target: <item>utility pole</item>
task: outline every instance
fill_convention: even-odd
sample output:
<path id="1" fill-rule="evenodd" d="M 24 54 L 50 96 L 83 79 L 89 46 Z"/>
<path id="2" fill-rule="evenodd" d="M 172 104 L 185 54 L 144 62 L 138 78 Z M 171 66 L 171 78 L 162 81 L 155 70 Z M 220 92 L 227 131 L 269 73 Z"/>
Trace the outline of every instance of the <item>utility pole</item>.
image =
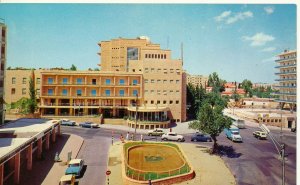
<path id="1" fill-rule="evenodd" d="M 134 139 L 133 139 L 135 142 L 136 138 L 136 134 L 137 122 L 137 118 L 138 104 L 138 92 L 136 95 L 136 108 L 135 121 L 135 128 Z"/>

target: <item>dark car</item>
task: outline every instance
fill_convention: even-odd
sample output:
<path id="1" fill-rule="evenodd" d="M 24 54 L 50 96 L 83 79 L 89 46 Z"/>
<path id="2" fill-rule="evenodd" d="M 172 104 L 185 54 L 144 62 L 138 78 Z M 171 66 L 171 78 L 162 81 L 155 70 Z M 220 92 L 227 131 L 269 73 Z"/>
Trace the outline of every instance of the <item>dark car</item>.
<path id="1" fill-rule="evenodd" d="M 198 133 L 194 134 L 191 138 L 191 141 L 196 141 L 211 142 L 212 141 L 211 137 L 208 135 L 200 133 Z"/>
<path id="2" fill-rule="evenodd" d="M 97 128 L 98 126 L 98 125 L 92 122 L 83 122 L 79 124 L 79 126 L 89 128 Z"/>

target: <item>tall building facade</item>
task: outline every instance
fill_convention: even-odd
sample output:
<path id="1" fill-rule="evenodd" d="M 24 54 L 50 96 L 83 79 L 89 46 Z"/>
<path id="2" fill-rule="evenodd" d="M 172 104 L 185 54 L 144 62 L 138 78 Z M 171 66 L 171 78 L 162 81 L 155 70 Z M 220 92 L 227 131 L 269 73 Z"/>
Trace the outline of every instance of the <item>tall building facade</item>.
<path id="1" fill-rule="evenodd" d="M 134 73 L 142 73 L 144 81 L 143 91 L 144 93 L 142 107 L 155 108 L 167 108 L 171 111 L 168 112 L 168 117 L 177 122 L 181 122 L 186 120 L 186 101 L 185 96 L 186 92 L 186 76 L 183 71 L 181 59 L 172 59 L 170 50 L 161 49 L 159 44 L 153 44 L 148 37 L 143 36 L 135 39 L 125 39 L 123 38 L 113 39 L 109 41 L 103 41 L 99 43 L 101 50 L 99 53 L 101 61 L 99 65 L 101 66 L 101 71 L 118 71 Z"/>
<path id="2" fill-rule="evenodd" d="M 199 75 L 193 75 L 187 74 L 187 81 L 188 85 L 189 83 L 195 86 L 200 86 L 198 87 L 202 86 L 204 88 L 207 86 L 208 78 L 207 76 Z"/>
<path id="3" fill-rule="evenodd" d="M 278 85 L 279 92 L 274 94 L 279 95 L 279 98 L 275 100 L 278 101 L 281 105 L 282 108 L 286 104 L 290 105 L 289 106 L 291 110 L 296 109 L 296 105 L 297 97 L 296 95 L 297 91 L 297 54 L 296 50 L 292 51 L 285 50 L 284 52 L 278 55 L 279 59 L 276 60 L 277 66 L 274 67 L 280 71 L 274 74 L 276 74 L 278 78 L 274 80 L 279 81 L 279 87 Z"/>
<path id="4" fill-rule="evenodd" d="M 1 48 L 0 57 L 0 125 L 4 123 L 5 110 L 4 101 L 4 88 L 5 70 L 6 62 L 7 44 L 7 29 L 6 25 L 2 22 L 0 22 L 0 44 Z"/>

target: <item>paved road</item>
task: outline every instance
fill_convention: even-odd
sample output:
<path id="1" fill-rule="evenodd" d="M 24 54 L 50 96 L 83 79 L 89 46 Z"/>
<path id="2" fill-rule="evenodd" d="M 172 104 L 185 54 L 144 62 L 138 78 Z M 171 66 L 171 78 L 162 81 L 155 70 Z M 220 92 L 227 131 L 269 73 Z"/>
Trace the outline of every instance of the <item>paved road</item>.
<path id="1" fill-rule="evenodd" d="M 270 139 L 266 140 L 259 140 L 253 137 L 252 134 L 257 128 L 247 126 L 247 128 L 240 131 L 244 141 L 243 143 L 234 143 L 226 138 L 223 132 L 218 138 L 218 143 L 223 146 L 227 150 L 222 157 L 235 176 L 238 184 L 240 185 L 261 184 L 268 185 L 281 184 L 281 163 L 278 159 L 278 155 L 275 148 Z M 111 144 L 111 138 L 112 130 L 103 128 L 95 129 L 72 127 L 63 127 L 61 131 L 68 133 L 76 134 L 84 138 L 85 142 L 79 153 L 78 158 L 83 158 L 87 164 L 87 168 L 84 175 L 80 180 L 80 184 L 94 184 L 105 185 L 105 174 L 107 163 L 107 159 L 109 147 Z M 286 185 L 292 185 L 296 184 L 296 134 L 284 130 L 283 142 L 284 140 L 287 145 L 287 151 L 288 155 L 286 163 Z M 115 139 L 121 135 L 126 136 L 126 131 L 118 131 L 114 130 Z M 271 130 L 275 137 L 279 139 L 280 130 Z M 185 134 L 186 142 L 190 142 L 191 134 Z M 145 140 L 151 140 L 156 141 L 155 137 L 144 136 Z M 212 146 L 212 143 L 194 143 L 208 146 Z M 159 137 L 157 141 L 161 141 Z"/>

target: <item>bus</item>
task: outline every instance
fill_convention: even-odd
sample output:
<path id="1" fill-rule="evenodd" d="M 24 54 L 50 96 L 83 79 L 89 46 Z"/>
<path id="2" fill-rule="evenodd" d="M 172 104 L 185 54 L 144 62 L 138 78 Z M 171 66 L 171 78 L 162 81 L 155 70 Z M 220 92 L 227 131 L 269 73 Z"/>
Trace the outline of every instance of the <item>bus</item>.
<path id="1" fill-rule="evenodd" d="M 245 120 L 235 117 L 231 117 L 232 121 L 232 125 L 233 125 L 241 129 L 242 128 L 246 128 L 245 124 Z"/>

